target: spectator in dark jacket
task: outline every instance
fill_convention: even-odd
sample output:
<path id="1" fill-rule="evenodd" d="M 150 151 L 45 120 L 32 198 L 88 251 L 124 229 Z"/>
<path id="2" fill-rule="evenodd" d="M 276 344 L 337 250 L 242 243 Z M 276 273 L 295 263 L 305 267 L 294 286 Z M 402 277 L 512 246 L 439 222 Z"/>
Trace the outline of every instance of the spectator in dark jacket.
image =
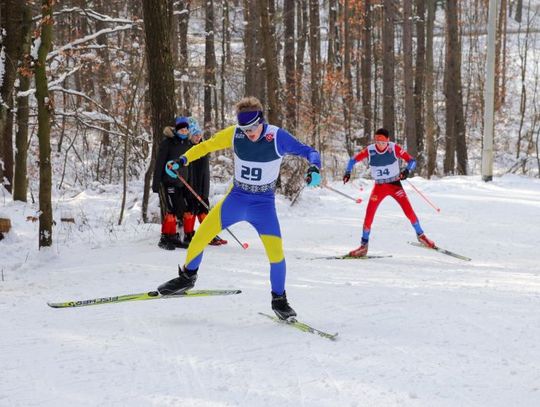
<path id="1" fill-rule="evenodd" d="M 187 200 L 189 206 L 184 218 L 184 243 L 189 244 L 195 232 L 194 227 L 197 218 L 201 224 L 208 214 L 209 200 L 210 173 L 209 156 L 207 155 L 192 163 L 188 168 L 190 183 L 193 188 L 206 205 L 202 204 L 192 193 Z M 190 117 L 190 140 L 193 145 L 199 144 L 203 138 L 203 134 L 194 119 Z M 222 239 L 216 235 L 210 243 L 212 245 L 220 245 L 227 244 L 227 240 Z"/>
<path id="2" fill-rule="evenodd" d="M 175 121 L 175 127 L 165 126 L 163 133 L 164 137 L 160 144 L 156 161 L 152 187 L 153 192 L 159 193 L 162 222 L 161 236 L 158 246 L 167 250 L 173 250 L 177 247 L 186 248 L 187 244 L 183 242 L 177 230 L 177 224 L 183 224 L 183 220 L 187 205 L 188 194 L 190 194 L 179 179 L 170 177 L 165 170 L 165 166 L 168 161 L 176 159 L 186 153 L 192 145 L 189 139 L 189 121 L 187 117 L 178 117 Z M 180 168 L 178 172 L 189 183 L 188 168 Z"/>

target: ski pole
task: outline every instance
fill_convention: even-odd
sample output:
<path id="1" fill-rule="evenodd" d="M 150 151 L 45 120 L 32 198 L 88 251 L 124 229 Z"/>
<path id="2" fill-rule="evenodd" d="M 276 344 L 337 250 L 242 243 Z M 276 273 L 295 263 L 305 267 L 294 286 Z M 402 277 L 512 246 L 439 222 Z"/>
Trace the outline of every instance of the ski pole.
<path id="1" fill-rule="evenodd" d="M 418 189 L 407 179 L 406 180 L 409 184 L 425 201 L 438 212 L 440 213 L 440 208 L 439 208 L 432 203 L 422 192 Z"/>
<path id="2" fill-rule="evenodd" d="M 178 178 L 207 210 L 210 211 L 210 209 L 208 205 L 204 201 L 195 191 L 187 181 L 180 175 L 178 171 L 175 171 Z M 236 241 L 243 249 L 247 249 L 249 247 L 248 243 L 242 243 L 228 228 L 224 228 Z"/>
<path id="3" fill-rule="evenodd" d="M 351 196 L 340 191 L 329 186 L 325 183 L 323 186 L 328 189 L 344 197 L 352 200 L 357 203 L 361 203 L 362 201 L 362 199 L 361 198 L 357 198 L 357 199 Z"/>
<path id="4" fill-rule="evenodd" d="M 296 202 L 304 188 L 305 188 L 306 184 L 304 184 L 299 190 L 292 200 L 290 206 L 293 206 Z"/>

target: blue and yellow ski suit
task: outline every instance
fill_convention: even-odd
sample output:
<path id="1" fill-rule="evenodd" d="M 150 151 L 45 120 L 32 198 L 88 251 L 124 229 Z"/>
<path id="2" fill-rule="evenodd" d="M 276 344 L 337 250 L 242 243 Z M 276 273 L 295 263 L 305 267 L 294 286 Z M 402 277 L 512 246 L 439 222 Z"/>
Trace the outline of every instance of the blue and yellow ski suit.
<path id="1" fill-rule="evenodd" d="M 306 158 L 310 164 L 320 168 L 320 155 L 316 150 L 300 142 L 285 130 L 265 123 L 259 139 L 253 143 L 235 124 L 220 131 L 211 138 L 193 147 L 184 154 L 188 164 L 212 152 L 232 147 L 234 151 L 234 178 L 232 187 L 224 198 L 215 205 L 195 234 L 187 251 L 185 266 L 186 270 L 197 270 L 202 260 L 203 250 L 213 238 L 223 230 L 240 221 L 247 221 L 255 228 L 263 243 L 270 265 L 270 278 L 272 291 L 279 295 L 283 294 L 285 287 L 286 265 L 283 251 L 280 227 L 275 206 L 275 189 L 283 155 L 290 154 Z"/>

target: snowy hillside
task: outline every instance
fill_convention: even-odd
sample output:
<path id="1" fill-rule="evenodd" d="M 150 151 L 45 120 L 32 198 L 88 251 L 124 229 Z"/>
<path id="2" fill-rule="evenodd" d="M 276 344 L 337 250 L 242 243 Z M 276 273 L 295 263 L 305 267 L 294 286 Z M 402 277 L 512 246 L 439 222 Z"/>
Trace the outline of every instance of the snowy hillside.
<path id="1" fill-rule="evenodd" d="M 0 360 L 2 367 L 0 383 L 0 406 L 261 406 L 448 406 L 540 406 L 540 265 L 540 180 L 508 176 L 484 184 L 479 177 L 452 177 L 429 181 L 416 177 L 410 180 L 442 209 L 438 214 L 405 183 L 405 188 L 428 236 L 442 247 L 472 257 L 471 263 L 406 244 L 414 238 L 413 230 L 395 202 L 387 200 L 380 207 L 373 226 L 369 252 L 393 257 L 368 260 L 313 260 L 318 256 L 341 254 L 359 245 L 363 217 L 371 183 L 364 182 L 364 191 L 336 183 L 331 186 L 365 201 L 360 206 L 326 189 L 305 190 L 295 207 L 277 197 L 288 267 L 287 293 L 300 319 L 328 332 L 340 332 L 335 342 L 266 320 L 257 312 L 271 312 L 268 267 L 262 244 L 247 223 L 232 226 L 233 233 L 251 246 L 245 251 L 224 232 L 228 246 L 207 248 L 196 288 L 237 288 L 243 291 L 239 296 L 164 300 L 103 305 L 73 309 L 51 309 L 45 302 L 89 298 L 148 291 L 173 276 L 185 253 L 181 250 L 169 252 L 157 248 L 160 226 L 140 224 L 139 189 L 131 191 L 126 224 L 116 227 L 119 210 L 118 190 L 88 191 L 55 204 L 55 245 L 52 249 L 37 251 L 37 224 L 25 220 L 34 213 L 32 206 L 0 197 L 0 212 L 9 215 L 15 228 L 0 244 Z M 64 212 L 76 217 L 76 224 L 58 222 Z"/>

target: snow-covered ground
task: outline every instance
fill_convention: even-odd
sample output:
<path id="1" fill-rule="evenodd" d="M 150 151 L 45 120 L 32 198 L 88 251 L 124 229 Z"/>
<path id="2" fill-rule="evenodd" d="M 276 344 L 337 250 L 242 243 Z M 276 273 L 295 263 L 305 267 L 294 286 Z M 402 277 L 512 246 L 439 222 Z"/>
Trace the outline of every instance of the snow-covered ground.
<path id="1" fill-rule="evenodd" d="M 25 221 L 36 209 L 0 197 L 0 212 L 10 216 L 15 228 L 0 244 L 0 406 L 307 406 L 540 406 L 540 219 L 540 181 L 508 175 L 485 184 L 477 177 L 452 177 L 431 181 L 415 178 L 411 181 L 442 209 L 438 214 L 404 183 L 426 233 L 442 247 L 473 257 L 469 263 L 407 244 L 415 235 L 397 205 L 389 199 L 382 204 L 374 222 L 370 249 L 372 254 L 392 254 L 391 258 L 367 260 L 312 260 L 318 256 L 344 253 L 358 245 L 370 183 L 362 190 L 334 183 L 335 188 L 365 200 L 360 206 L 326 189 L 305 190 L 295 207 L 277 197 L 288 267 L 287 293 L 300 318 L 316 327 L 340 334 L 335 342 L 277 324 L 257 314 L 271 311 L 268 267 L 262 246 L 251 226 L 242 223 L 231 228 L 237 236 L 251 245 L 245 251 L 229 237 L 228 246 L 207 248 L 196 288 L 239 288 L 244 292 L 238 296 L 133 302 L 72 309 L 51 309 L 45 302 L 106 296 L 150 290 L 175 275 L 177 264 L 183 261 L 184 251 L 167 252 L 156 247 L 160 226 L 138 223 L 140 190 L 132 194 L 125 225 L 116 227 L 119 201 L 117 189 L 87 192 L 55 204 L 55 219 L 70 211 L 78 223 L 57 223 L 53 249 L 37 251 L 37 224 Z"/>

